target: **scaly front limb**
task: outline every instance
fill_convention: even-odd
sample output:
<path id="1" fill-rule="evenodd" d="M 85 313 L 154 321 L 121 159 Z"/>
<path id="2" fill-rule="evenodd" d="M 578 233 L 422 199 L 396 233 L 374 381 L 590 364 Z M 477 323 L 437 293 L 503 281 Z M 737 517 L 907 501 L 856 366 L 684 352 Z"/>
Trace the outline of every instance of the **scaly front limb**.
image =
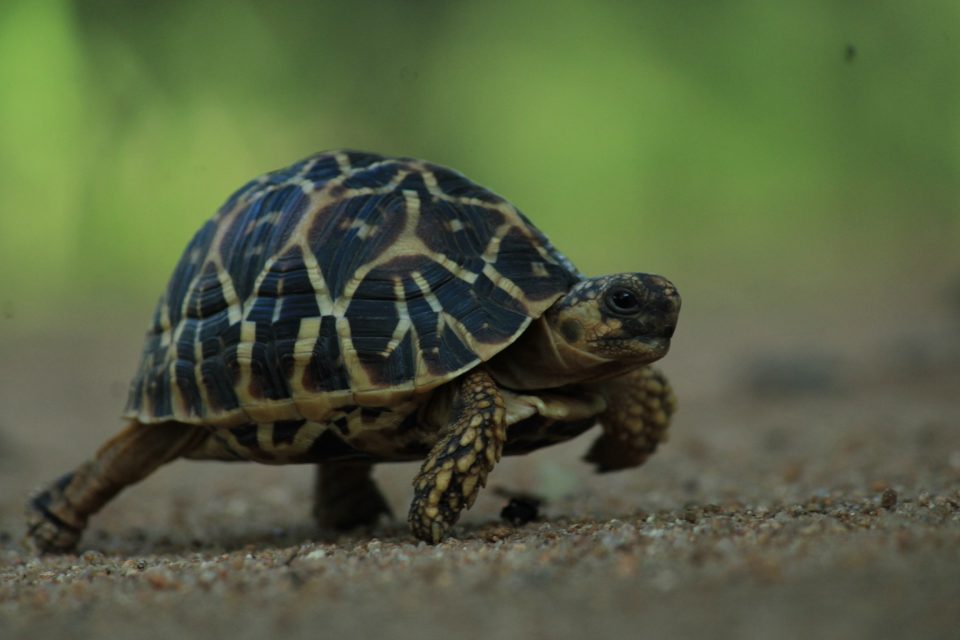
<path id="1" fill-rule="evenodd" d="M 442 431 L 440 439 L 428 455 L 414 481 L 415 494 L 410 508 L 408 521 L 415 536 L 427 542 L 436 543 L 446 537 L 462 511 L 472 505 L 480 488 L 485 485 L 487 475 L 499 460 L 506 437 L 506 426 L 504 402 L 500 391 L 489 374 L 481 369 L 475 369 L 461 378 L 450 422 Z"/>
<path id="2" fill-rule="evenodd" d="M 597 472 L 608 472 L 640 465 L 654 452 L 659 444 L 666 440 L 666 432 L 677 406 L 676 399 L 668 382 L 661 372 L 649 366 L 644 366 L 613 380 L 597 385 L 607 398 L 607 409 L 598 417 L 604 431 L 593 443 L 584 460 L 594 464 Z"/>

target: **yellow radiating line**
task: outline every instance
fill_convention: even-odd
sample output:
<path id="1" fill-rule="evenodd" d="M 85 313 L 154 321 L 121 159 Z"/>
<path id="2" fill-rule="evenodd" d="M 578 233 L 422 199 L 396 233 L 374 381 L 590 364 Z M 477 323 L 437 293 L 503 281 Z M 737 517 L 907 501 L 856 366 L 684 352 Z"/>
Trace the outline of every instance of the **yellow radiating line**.
<path id="1" fill-rule="evenodd" d="M 315 257 L 313 253 L 309 248 L 304 241 L 300 248 L 303 255 L 304 263 L 315 297 L 318 308 L 321 315 L 333 315 L 333 302 L 328 288 Z"/>
<path id="2" fill-rule="evenodd" d="M 165 295 L 163 302 L 161 304 L 161 310 L 159 320 L 159 324 L 162 329 L 160 336 L 160 347 L 165 348 L 170 344 L 172 337 L 172 329 L 170 317 L 168 300 Z"/>
<path id="3" fill-rule="evenodd" d="M 413 272 L 411 276 L 423 295 L 424 298 L 437 315 L 437 334 L 438 340 L 445 326 L 448 325 L 460 339 L 473 353 L 477 353 L 477 345 L 472 335 L 460 321 L 452 315 L 446 312 L 434 293 L 425 278 L 418 272 Z"/>
<path id="4" fill-rule="evenodd" d="M 252 353 L 256 330 L 256 323 L 243 320 L 240 324 L 241 331 L 236 353 L 237 362 L 239 366 L 239 378 L 235 384 L 235 388 L 238 397 L 240 408 L 249 415 L 248 409 L 252 403 L 258 403 L 262 400 L 255 400 L 250 398 L 249 389 L 252 378 Z"/>
<path id="5" fill-rule="evenodd" d="M 303 166 L 294 179 L 299 179 L 312 184 L 313 180 L 305 180 L 303 177 L 311 171 L 318 164 L 320 160 L 326 154 L 316 154 L 305 162 Z"/>
<path id="6" fill-rule="evenodd" d="M 325 426 L 312 421 L 309 421 L 301 426 L 295 435 L 290 447 L 290 452 L 300 452 L 308 450 L 310 446 L 319 436 L 325 430 Z"/>
<path id="7" fill-rule="evenodd" d="M 389 341 L 381 354 L 385 358 L 389 357 L 412 328 L 412 324 L 404 297 L 404 293 L 402 279 L 398 278 L 394 278 L 394 289 L 395 301 L 393 303 L 398 315 L 398 323 Z"/>
<path id="8" fill-rule="evenodd" d="M 279 219 L 282 212 L 278 209 L 277 209 L 259 217 L 255 220 L 253 220 L 248 223 L 248 227 L 243 233 L 248 234 L 260 227 L 266 225 L 274 225 Z M 287 185 L 279 185 L 283 187 Z"/>
<path id="9" fill-rule="evenodd" d="M 413 271 L 410 275 L 420 290 L 424 298 L 434 312 L 439 314 L 443 309 L 439 301 L 433 293 L 429 284 L 419 271 Z"/>
<path id="10" fill-rule="evenodd" d="M 521 289 L 510 279 L 503 275 L 490 263 L 485 263 L 483 270 L 484 275 L 493 283 L 495 287 L 505 292 L 525 309 L 527 305 L 525 297 Z"/>
<path id="11" fill-rule="evenodd" d="M 334 301 L 331 314 L 339 319 L 343 318 L 356 292 L 363 280 L 370 271 L 379 266 L 379 261 L 374 261 L 361 266 L 356 269 L 350 279 L 345 282 L 343 286 L 343 291 L 339 297 Z"/>
<path id="12" fill-rule="evenodd" d="M 257 424 L 257 430 L 256 435 L 258 447 L 264 452 L 273 453 L 275 449 L 272 438 L 273 428 L 272 422 L 267 424 Z"/>
<path id="13" fill-rule="evenodd" d="M 479 356 L 490 349 L 489 347 L 485 349 L 481 348 L 471 332 L 463 325 L 461 321 L 452 315 L 444 311 L 441 315 L 445 318 L 445 322 L 471 351 Z"/>
<path id="14" fill-rule="evenodd" d="M 236 292 L 232 279 L 229 274 L 223 266 L 219 258 L 216 258 L 215 262 L 217 277 L 220 284 L 223 297 L 227 304 L 228 320 L 230 324 L 234 324 L 242 319 L 243 313 L 243 306 Z"/>
<path id="15" fill-rule="evenodd" d="M 349 159 L 346 153 L 340 152 L 334 153 L 334 158 L 337 164 L 340 169 L 344 174 L 348 174 L 352 172 L 352 168 L 350 164 Z"/>
<path id="16" fill-rule="evenodd" d="M 349 381 L 349 386 L 354 392 L 371 388 L 372 384 L 365 368 L 361 364 L 357 353 L 353 345 L 349 323 L 345 317 L 337 316 L 335 322 L 344 368 Z"/>

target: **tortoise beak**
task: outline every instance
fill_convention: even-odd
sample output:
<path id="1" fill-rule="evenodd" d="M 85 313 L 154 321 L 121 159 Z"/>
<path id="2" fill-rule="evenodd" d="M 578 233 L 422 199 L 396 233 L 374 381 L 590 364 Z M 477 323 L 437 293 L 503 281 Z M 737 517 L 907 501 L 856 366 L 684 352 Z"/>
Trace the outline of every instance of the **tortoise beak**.
<path id="1" fill-rule="evenodd" d="M 652 338 L 660 338 L 668 340 L 673 337 L 677 325 L 681 303 L 681 298 L 677 289 L 671 281 L 659 275 L 643 274 L 636 274 L 642 286 L 641 291 L 645 308 L 640 321 L 642 335 Z"/>

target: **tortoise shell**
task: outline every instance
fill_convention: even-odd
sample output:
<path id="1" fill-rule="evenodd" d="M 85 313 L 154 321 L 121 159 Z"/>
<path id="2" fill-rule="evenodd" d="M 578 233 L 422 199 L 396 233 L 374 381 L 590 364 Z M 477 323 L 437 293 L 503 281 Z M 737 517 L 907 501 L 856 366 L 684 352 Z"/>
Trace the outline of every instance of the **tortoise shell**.
<path id="1" fill-rule="evenodd" d="M 581 276 L 516 207 L 453 170 L 413 159 L 343 151 L 321 153 L 251 181 L 234 194 L 190 241 L 156 309 L 127 403 L 126 416 L 147 423 L 167 421 L 224 425 L 306 418 L 319 422 L 335 408 L 347 405 L 388 406 L 417 397 L 469 370 L 507 347 Z"/>

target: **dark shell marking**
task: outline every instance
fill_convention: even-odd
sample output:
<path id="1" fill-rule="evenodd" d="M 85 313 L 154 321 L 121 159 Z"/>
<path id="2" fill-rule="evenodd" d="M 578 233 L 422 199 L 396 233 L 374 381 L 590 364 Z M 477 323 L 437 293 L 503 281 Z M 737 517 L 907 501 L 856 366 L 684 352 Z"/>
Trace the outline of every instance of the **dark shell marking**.
<path id="1" fill-rule="evenodd" d="M 522 214 L 506 201 L 452 170 L 419 161 L 352 152 L 322 153 L 253 180 L 237 191 L 189 243 L 155 312 L 128 401 L 127 415 L 143 422 L 177 421 L 230 427 L 217 438 L 224 447 L 267 459 L 309 431 L 325 449 L 350 457 L 347 422 L 354 419 L 351 407 L 366 405 L 355 428 L 397 429 L 412 409 L 400 410 L 398 405 L 449 380 L 502 350 L 580 278 L 575 269 Z M 389 415 L 371 417 L 372 404 Z"/>

